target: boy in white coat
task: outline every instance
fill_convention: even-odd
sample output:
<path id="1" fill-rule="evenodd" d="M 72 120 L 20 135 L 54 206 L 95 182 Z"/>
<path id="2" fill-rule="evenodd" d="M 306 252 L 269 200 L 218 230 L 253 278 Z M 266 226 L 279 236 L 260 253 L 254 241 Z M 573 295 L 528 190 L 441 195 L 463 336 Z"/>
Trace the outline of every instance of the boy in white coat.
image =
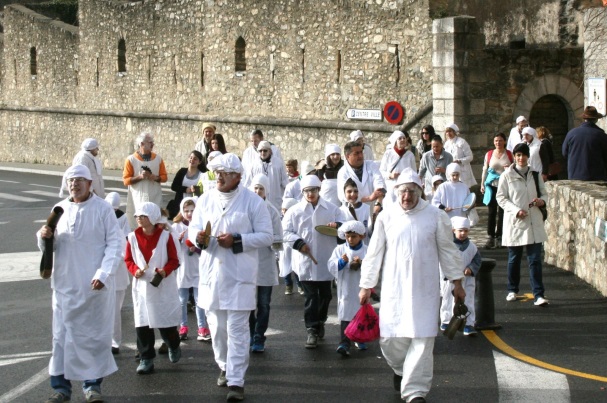
<path id="1" fill-rule="evenodd" d="M 476 246 L 468 237 L 470 226 L 470 222 L 467 218 L 461 217 L 452 217 L 451 221 L 453 229 L 454 237 L 453 241 L 460 251 L 464 265 L 464 278 L 462 281 L 464 289 L 466 293 L 466 297 L 464 302 L 469 312 L 464 329 L 464 336 L 471 336 L 477 333 L 474 328 L 475 316 L 475 308 L 474 304 L 475 296 L 475 277 L 479 270 L 481 265 L 481 256 Z M 441 319 L 441 330 L 445 331 L 453 315 L 453 297 L 452 293 L 453 287 L 449 281 L 443 278 L 442 290 Z"/>
<path id="2" fill-rule="evenodd" d="M 337 348 L 336 352 L 344 356 L 348 356 L 350 351 L 351 343 L 350 339 L 344 334 L 346 328 L 357 312 L 360 308 L 359 298 L 358 297 L 360 278 L 360 268 L 362 261 L 366 255 L 367 247 L 363 242 L 366 232 L 365 226 L 360 221 L 347 221 L 338 229 L 338 235 L 341 239 L 345 239 L 346 243 L 336 246 L 328 263 L 329 271 L 337 280 L 338 310 L 338 318 L 341 322 L 340 325 L 340 343 Z M 367 349 L 363 342 L 356 345 L 362 350 Z"/>
<path id="3" fill-rule="evenodd" d="M 457 216 L 466 217 L 467 213 L 461 208 L 465 199 L 470 193 L 468 186 L 460 181 L 461 168 L 459 164 L 455 163 L 450 163 L 446 169 L 446 173 L 448 181 L 438 186 L 438 187 L 432 198 L 432 204 L 440 209 L 445 211 L 450 218 Z"/>
<path id="4" fill-rule="evenodd" d="M 365 237 L 365 244 L 367 244 L 372 230 L 370 227 L 371 223 L 371 209 L 369 205 L 358 201 L 359 192 L 356 183 L 350 178 L 348 178 L 345 183 L 343 189 L 346 201 L 340 208 L 347 220 L 353 220 L 361 222 L 364 225 L 367 237 Z"/>

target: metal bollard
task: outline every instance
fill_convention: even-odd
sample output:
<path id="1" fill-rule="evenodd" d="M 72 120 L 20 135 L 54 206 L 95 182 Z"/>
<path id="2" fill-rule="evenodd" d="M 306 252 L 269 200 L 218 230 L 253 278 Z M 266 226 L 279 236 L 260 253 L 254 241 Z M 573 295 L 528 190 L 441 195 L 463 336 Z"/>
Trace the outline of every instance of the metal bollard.
<path id="1" fill-rule="evenodd" d="M 475 298 L 475 313 L 476 317 L 475 324 L 475 328 L 479 330 L 492 330 L 499 329 L 503 326 L 495 323 L 494 298 L 492 276 L 492 272 L 496 265 L 496 259 L 482 258 L 481 266 L 475 278 L 476 283 Z"/>

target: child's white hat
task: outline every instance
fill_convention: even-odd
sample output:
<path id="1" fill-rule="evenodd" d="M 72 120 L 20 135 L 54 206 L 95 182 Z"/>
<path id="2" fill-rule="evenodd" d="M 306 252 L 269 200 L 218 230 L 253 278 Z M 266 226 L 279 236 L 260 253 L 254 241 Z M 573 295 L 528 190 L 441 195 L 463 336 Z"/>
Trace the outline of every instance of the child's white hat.
<path id="1" fill-rule="evenodd" d="M 444 182 L 444 178 L 440 175 L 434 175 L 433 177 L 432 175 L 431 182 L 433 186 L 435 183 L 435 182 L 439 181 L 439 180 Z"/>
<path id="2" fill-rule="evenodd" d="M 459 216 L 456 216 L 451 218 L 452 228 L 455 229 L 470 229 L 470 222 L 468 218 L 463 217 Z"/>
<path id="3" fill-rule="evenodd" d="M 459 164 L 457 163 L 450 163 L 446 168 L 446 173 L 447 177 L 449 177 L 454 173 L 461 173 L 461 168 Z"/>
<path id="4" fill-rule="evenodd" d="M 364 224 L 359 221 L 354 220 L 350 220 L 342 224 L 338 229 L 338 234 L 339 238 L 344 239 L 347 232 L 354 232 L 360 235 L 366 235 L 366 230 Z"/>

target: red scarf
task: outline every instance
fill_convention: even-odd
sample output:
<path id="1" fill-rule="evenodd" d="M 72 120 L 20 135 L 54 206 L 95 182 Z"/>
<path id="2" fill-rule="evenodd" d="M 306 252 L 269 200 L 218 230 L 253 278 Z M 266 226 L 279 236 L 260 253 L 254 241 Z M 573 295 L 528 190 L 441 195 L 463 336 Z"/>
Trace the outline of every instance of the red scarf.
<path id="1" fill-rule="evenodd" d="M 400 156 L 398 157 L 402 157 L 405 153 L 407 151 L 406 148 L 405 148 L 401 150 L 398 149 L 396 145 L 394 147 L 394 151 Z"/>

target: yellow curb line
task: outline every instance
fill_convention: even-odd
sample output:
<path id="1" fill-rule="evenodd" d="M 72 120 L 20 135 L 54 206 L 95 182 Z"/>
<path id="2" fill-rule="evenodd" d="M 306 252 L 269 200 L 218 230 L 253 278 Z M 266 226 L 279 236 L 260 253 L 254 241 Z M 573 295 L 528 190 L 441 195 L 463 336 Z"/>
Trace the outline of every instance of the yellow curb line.
<path id="1" fill-rule="evenodd" d="M 589 374 L 568 369 L 560 367 L 540 361 L 517 351 L 508 345 L 492 330 L 482 330 L 483 335 L 497 348 L 506 354 L 521 361 L 526 362 L 532 365 L 553 371 L 565 374 L 598 381 L 607 382 L 607 377 L 605 377 Z"/>

